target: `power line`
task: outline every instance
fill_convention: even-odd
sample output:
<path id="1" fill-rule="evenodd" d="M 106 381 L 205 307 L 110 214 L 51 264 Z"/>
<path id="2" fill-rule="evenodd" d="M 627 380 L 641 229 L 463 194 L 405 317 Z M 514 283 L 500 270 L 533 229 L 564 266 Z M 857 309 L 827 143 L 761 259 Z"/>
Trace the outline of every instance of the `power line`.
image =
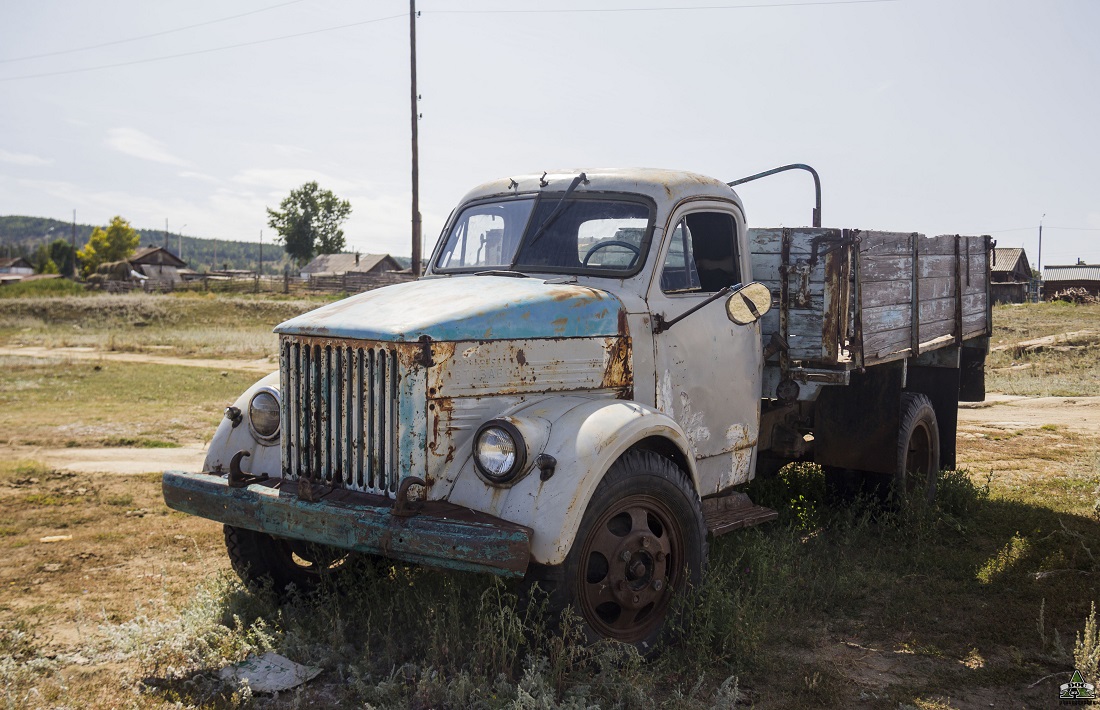
<path id="1" fill-rule="evenodd" d="M 83 73 L 101 70 L 161 61 L 210 53 L 243 47 L 258 45 L 283 40 L 386 21 L 396 19 L 405 18 L 406 14 L 395 15 L 298 33 L 200 50 L 124 62 L 74 69 L 0 78 L 0 82 L 4 82 L 69 74 Z"/>
<path id="2" fill-rule="evenodd" d="M 823 0 L 818 2 L 795 2 L 760 4 L 719 5 L 709 6 L 673 6 L 651 7 L 612 8 L 548 9 L 507 9 L 485 10 L 431 10 L 427 14 L 559 14 L 592 13 L 649 12 L 674 11 L 693 11 L 755 9 L 836 5 L 846 5 L 899 2 L 904 0 Z"/>
<path id="3" fill-rule="evenodd" d="M 1011 232 L 1024 231 L 1029 231 L 1037 229 L 1037 226 L 1031 226 L 1025 227 L 1006 229 L 994 230 L 973 230 L 984 234 L 991 234 Z"/>
<path id="4" fill-rule="evenodd" d="M 1064 227 L 1048 226 L 1047 229 L 1053 229 L 1075 231 L 1100 231 L 1100 228 L 1093 228 L 1071 227 Z"/>
<path id="5" fill-rule="evenodd" d="M 86 46 L 37 54 L 5 59 L 0 59 L 0 64 L 9 63 L 92 50 L 171 34 L 228 21 L 304 2 L 307 0 L 289 0 L 291 1 L 246 12 L 163 31 Z"/>

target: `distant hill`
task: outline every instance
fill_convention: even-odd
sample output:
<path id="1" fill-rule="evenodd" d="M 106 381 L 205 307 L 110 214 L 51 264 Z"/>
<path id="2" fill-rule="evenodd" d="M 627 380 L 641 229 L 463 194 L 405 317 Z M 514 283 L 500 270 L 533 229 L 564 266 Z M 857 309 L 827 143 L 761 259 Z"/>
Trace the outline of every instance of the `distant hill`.
<path id="1" fill-rule="evenodd" d="M 256 271 L 260 263 L 260 243 L 209 239 L 183 235 L 182 240 L 182 257 L 189 267 L 197 271 L 226 268 Z M 59 238 L 70 240 L 72 233 L 72 223 L 48 218 L 21 216 L 0 216 L 0 256 L 31 256 L 39 244 L 47 244 Z M 181 236 L 169 231 L 166 242 L 164 230 L 134 227 L 141 236 L 140 246 L 165 246 L 175 255 L 181 246 Z M 288 262 L 282 246 L 265 241 L 263 245 L 263 272 L 269 274 L 279 274 Z M 78 249 L 83 247 L 96 225 L 77 224 L 75 242 Z M 393 257 L 407 269 L 411 260 L 407 257 Z"/>

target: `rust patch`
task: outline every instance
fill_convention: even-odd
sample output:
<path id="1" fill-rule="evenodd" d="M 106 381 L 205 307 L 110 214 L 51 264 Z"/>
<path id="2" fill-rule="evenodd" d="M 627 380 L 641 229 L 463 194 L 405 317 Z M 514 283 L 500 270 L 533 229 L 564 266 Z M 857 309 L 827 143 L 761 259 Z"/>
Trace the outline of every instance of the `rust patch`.
<path id="1" fill-rule="evenodd" d="M 455 454 L 455 448 L 452 436 L 447 432 L 440 433 L 441 421 L 451 422 L 453 413 L 453 399 L 448 397 L 429 398 L 429 406 L 431 422 L 431 430 L 428 443 L 428 449 L 433 456 L 442 457 L 446 464 L 453 462 Z M 442 450 L 445 443 L 447 450 Z"/>
<path id="2" fill-rule="evenodd" d="M 551 323 L 556 333 L 564 333 L 569 321 L 567 317 L 561 317 L 552 321 Z"/>
<path id="3" fill-rule="evenodd" d="M 527 361 L 523 349 L 517 349 L 515 357 L 516 362 L 520 365 L 523 366 L 527 364 Z"/>
<path id="4" fill-rule="evenodd" d="M 629 336 L 621 336 L 610 341 L 608 348 L 608 359 L 601 384 L 602 388 L 612 389 L 616 390 L 618 399 L 633 400 L 632 353 L 632 343 Z"/>

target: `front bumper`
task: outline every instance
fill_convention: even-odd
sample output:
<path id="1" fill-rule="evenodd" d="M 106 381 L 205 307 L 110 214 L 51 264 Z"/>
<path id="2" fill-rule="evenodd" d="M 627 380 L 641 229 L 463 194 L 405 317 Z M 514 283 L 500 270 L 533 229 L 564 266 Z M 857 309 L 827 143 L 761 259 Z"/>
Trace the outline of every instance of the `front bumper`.
<path id="1" fill-rule="evenodd" d="M 219 475 L 170 471 L 163 473 L 163 496 L 169 508 L 227 524 L 283 537 L 323 544 L 423 565 L 517 577 L 525 573 L 530 557 L 530 528 L 441 501 L 424 502 L 416 515 L 405 517 L 391 514 L 393 501 L 384 497 L 339 490 L 331 491 L 313 503 L 298 498 L 296 481 L 272 479 L 240 488 L 230 488 L 226 479 Z"/>

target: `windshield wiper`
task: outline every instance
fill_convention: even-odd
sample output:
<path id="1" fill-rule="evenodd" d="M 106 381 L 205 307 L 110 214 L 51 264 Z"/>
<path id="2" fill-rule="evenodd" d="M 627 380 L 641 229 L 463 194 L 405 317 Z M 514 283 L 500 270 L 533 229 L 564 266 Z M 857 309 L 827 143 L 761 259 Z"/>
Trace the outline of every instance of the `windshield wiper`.
<path id="1" fill-rule="evenodd" d="M 514 270 L 488 270 L 473 273 L 476 276 L 482 276 L 486 275 L 491 276 L 501 276 L 521 278 L 530 278 L 527 274 Z"/>
<path id="2" fill-rule="evenodd" d="M 570 184 L 561 197 L 550 214 L 539 226 L 527 243 L 525 247 L 529 247 L 542 237 L 546 231 L 555 221 L 565 209 L 567 197 L 582 183 L 588 183 L 586 174 L 582 172 L 572 180 Z"/>

